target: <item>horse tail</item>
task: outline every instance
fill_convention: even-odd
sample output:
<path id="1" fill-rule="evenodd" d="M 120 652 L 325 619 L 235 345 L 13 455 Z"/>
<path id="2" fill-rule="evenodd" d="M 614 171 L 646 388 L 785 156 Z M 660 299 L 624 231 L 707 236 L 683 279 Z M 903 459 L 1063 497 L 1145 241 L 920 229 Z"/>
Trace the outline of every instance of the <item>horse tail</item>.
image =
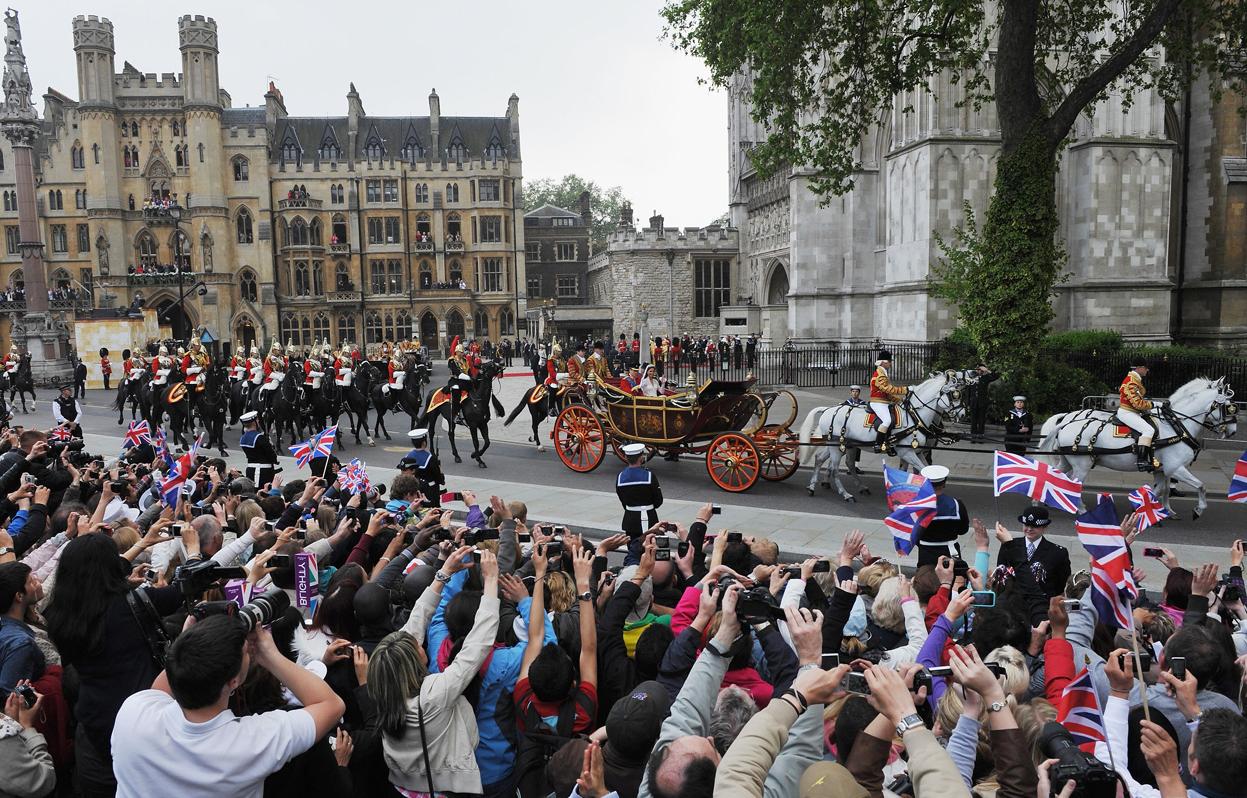
<path id="1" fill-rule="evenodd" d="M 493 408 L 499 417 L 505 415 L 505 408 L 497 397 L 491 393 L 490 398 Z"/>
<path id="2" fill-rule="evenodd" d="M 510 425 L 527 405 L 532 393 L 533 389 L 530 388 L 524 395 L 522 399 L 518 402 L 513 410 L 506 418 L 503 426 L 506 427 Z"/>
<path id="3" fill-rule="evenodd" d="M 801 425 L 799 432 L 799 441 L 801 445 L 801 465 L 809 465 L 815 453 L 812 447 L 807 446 L 811 439 L 815 428 L 823 413 L 828 410 L 828 406 L 820 406 L 812 409 L 806 416 Z"/>
<path id="4" fill-rule="evenodd" d="M 1063 421 L 1069 413 L 1059 413 L 1052 416 L 1045 421 L 1041 427 L 1041 440 L 1037 447 L 1040 451 L 1049 452 L 1056 452 L 1059 445 L 1059 431 Z"/>
<path id="5" fill-rule="evenodd" d="M 124 383 L 118 387 L 113 404 L 113 409 L 120 411 L 124 410 L 127 396 L 126 386 Z"/>

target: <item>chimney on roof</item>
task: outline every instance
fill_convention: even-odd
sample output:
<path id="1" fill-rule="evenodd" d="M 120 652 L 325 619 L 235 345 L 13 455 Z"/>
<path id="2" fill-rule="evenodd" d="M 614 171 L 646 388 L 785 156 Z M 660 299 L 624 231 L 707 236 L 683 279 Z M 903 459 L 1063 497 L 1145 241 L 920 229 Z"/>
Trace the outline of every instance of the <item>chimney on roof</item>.
<path id="1" fill-rule="evenodd" d="M 649 220 L 649 228 L 658 231 L 660 233 L 664 231 L 664 217 L 655 211 Z"/>
<path id="2" fill-rule="evenodd" d="M 430 147 L 434 155 L 434 160 L 440 160 L 440 154 L 442 149 L 440 145 L 439 131 L 440 125 L 440 99 L 434 87 L 429 96 L 430 138 Z"/>
<path id="3" fill-rule="evenodd" d="M 349 91 L 347 95 L 348 105 L 348 116 L 358 119 L 367 115 L 362 105 L 362 101 L 352 81 L 349 85 Z"/>
<path id="4" fill-rule="evenodd" d="M 282 93 L 277 88 L 274 82 L 270 81 L 264 97 L 265 101 L 265 117 L 266 127 L 271 131 L 275 128 L 277 121 L 284 118 L 287 114 Z"/>
<path id="5" fill-rule="evenodd" d="M 578 209 L 583 223 L 586 228 L 592 228 L 591 203 L 589 191 L 582 191 L 578 199 Z"/>
<path id="6" fill-rule="evenodd" d="M 633 210 L 629 202 L 625 202 L 620 206 L 618 228 L 620 230 L 632 231 L 634 227 Z"/>
<path id="7" fill-rule="evenodd" d="M 509 159 L 516 160 L 520 158 L 519 102 L 518 96 L 514 93 L 509 97 L 506 115 L 509 122 L 509 133 L 510 137 L 509 150 Z"/>

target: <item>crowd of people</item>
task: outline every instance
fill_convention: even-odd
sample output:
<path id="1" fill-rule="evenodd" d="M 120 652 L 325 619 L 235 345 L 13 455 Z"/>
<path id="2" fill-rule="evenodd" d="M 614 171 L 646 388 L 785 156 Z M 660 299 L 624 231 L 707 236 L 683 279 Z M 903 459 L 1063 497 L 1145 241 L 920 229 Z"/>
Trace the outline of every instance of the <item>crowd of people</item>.
<path id="1" fill-rule="evenodd" d="M 166 213 L 179 206 L 176 194 L 157 194 L 144 198 L 142 206 L 143 213 L 152 214 Z"/>
<path id="2" fill-rule="evenodd" d="M 312 459 L 309 478 L 256 486 L 217 458 L 194 461 L 171 506 L 159 486 L 168 461 L 143 442 L 117 462 L 27 428 L 5 431 L 0 445 L 0 796 L 311 796 L 712 796 L 1002 796 L 1240 796 L 1247 785 L 1247 722 L 1241 709 L 1247 613 L 1242 601 L 1242 542 L 1235 543 L 1224 563 L 1185 568 L 1167 551 L 1168 577 L 1158 596 L 1137 600 L 1132 635 L 1098 617 L 1086 570 L 1051 578 L 1032 556 L 1044 539 L 1038 512 L 1024 515 L 1022 536 L 975 521 L 973 557 L 943 556 L 907 575 L 852 533 L 826 558 L 788 564 L 776 543 L 743 530 L 710 529 L 716 507 L 595 540 L 539 520 L 543 509 L 514 497 L 438 494 L 409 471 L 365 493 L 344 489 L 334 460 Z M 1081 751 L 1086 726 L 1101 717 L 1106 740 Z M 1004 564 L 991 570 L 993 541 Z M 1083 696 L 1070 714 L 1069 693 Z"/>
<path id="3" fill-rule="evenodd" d="M 190 272 L 190 267 L 188 262 L 183 268 L 174 263 L 146 263 L 141 262 L 128 264 L 128 274 L 132 276 L 153 275 L 176 275 L 179 271 Z"/>

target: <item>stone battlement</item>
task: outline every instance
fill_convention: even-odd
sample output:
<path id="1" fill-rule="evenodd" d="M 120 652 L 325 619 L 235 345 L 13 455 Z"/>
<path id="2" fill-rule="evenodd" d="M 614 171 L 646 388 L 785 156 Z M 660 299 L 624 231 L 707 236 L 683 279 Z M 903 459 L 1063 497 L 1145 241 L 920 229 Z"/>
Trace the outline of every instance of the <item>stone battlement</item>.
<path id="1" fill-rule="evenodd" d="M 735 251 L 739 248 L 738 232 L 736 228 L 713 225 L 706 227 L 671 227 L 615 230 L 608 235 L 607 246 L 609 252 L 664 249 L 701 251 L 710 250 Z"/>
<path id="2" fill-rule="evenodd" d="M 111 52 L 114 47 L 114 31 L 112 22 L 107 18 L 94 15 L 78 15 L 72 20 L 73 41 L 75 49 L 87 47 L 107 50 Z"/>
<path id="3" fill-rule="evenodd" d="M 203 14 L 193 15 L 186 14 L 179 17 L 178 22 L 179 29 L 194 27 L 203 27 L 216 31 L 217 25 L 214 19 L 210 17 L 205 17 Z"/>

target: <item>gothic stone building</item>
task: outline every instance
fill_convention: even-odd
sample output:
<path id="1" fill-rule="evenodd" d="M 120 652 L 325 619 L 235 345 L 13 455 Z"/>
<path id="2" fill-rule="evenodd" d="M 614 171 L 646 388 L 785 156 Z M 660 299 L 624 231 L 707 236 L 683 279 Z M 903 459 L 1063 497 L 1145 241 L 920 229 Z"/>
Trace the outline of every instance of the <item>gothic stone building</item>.
<path id="1" fill-rule="evenodd" d="M 79 15 L 72 23 L 79 87 L 77 101 L 49 89 L 36 167 L 40 216 L 51 287 L 84 289 L 100 307 L 127 307 L 140 299 L 180 336 L 201 327 L 236 345 L 292 339 L 306 345 L 316 339 L 367 344 L 415 337 L 436 350 L 455 336 L 514 336 L 517 318 L 523 318 L 524 248 L 522 214 L 517 205 L 521 179 L 518 99 L 513 94 L 499 117 L 442 117 L 437 93 L 430 93 L 427 116 L 370 117 L 352 84 L 344 116 L 321 118 L 289 116 L 281 93 L 270 83 L 263 106 L 236 108 L 218 81 L 218 28 L 211 18 L 184 16 L 177 20 L 182 73 L 143 73 L 128 63 L 114 69 L 114 28 L 108 19 Z M 7 252 L 0 264 L 0 283 L 21 286 L 12 176 L 0 167 Z M 190 268 L 182 280 L 159 269 L 177 260 Z M 144 210 L 152 196 L 177 207 L 175 212 Z M 12 163 L 6 142 L 0 156 Z"/>
<path id="2" fill-rule="evenodd" d="M 809 172 L 795 167 L 765 178 L 752 169 L 748 151 L 767 134 L 750 116 L 749 77 L 739 76 L 729 90 L 729 180 L 732 224 L 740 230 L 743 283 L 723 321 L 742 323 L 774 343 L 784 338 L 934 340 L 949 332 L 957 323 L 954 310 L 928 292 L 929 268 L 941 258 L 937 235 L 949 240 L 967 202 L 982 221 L 993 187 L 999 150 L 999 130 L 994 105 L 957 107 L 965 81 L 952 82 L 946 74 L 933 89 L 896 97 L 890 115 L 860 143 L 855 188 L 825 205 L 808 189 Z M 1056 199 L 1071 278 L 1057 287 L 1055 329 L 1114 328 L 1135 341 L 1239 345 L 1247 340 L 1247 128 L 1237 110 L 1243 98 L 1228 94 L 1215 104 L 1206 85 L 1195 84 L 1182 103 L 1169 104 L 1154 92 L 1143 91 L 1128 108 L 1116 94 L 1079 119 L 1061 156 Z"/>

